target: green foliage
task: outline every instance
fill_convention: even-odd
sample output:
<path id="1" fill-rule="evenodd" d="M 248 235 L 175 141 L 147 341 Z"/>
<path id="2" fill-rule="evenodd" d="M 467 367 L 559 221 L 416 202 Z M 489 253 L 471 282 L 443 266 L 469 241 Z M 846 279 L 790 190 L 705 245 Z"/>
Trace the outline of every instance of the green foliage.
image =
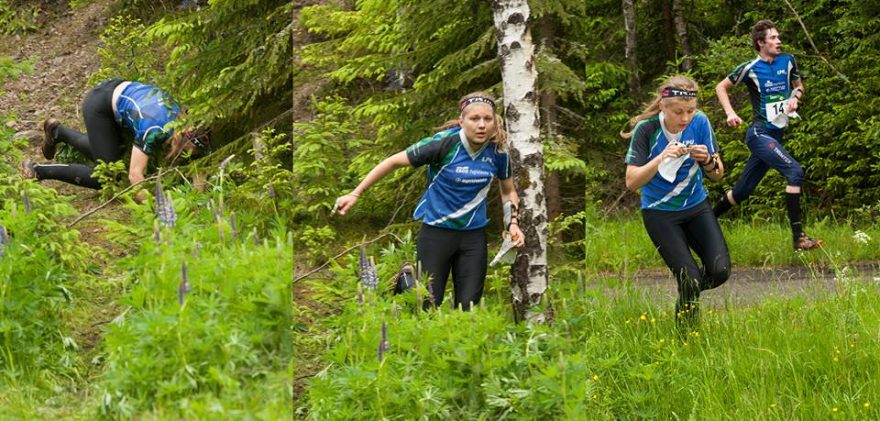
<path id="1" fill-rule="evenodd" d="M 113 321 L 104 337 L 107 370 L 101 382 L 102 398 L 100 414 L 111 417 L 129 417 L 149 411 L 174 408 L 181 415 L 205 417 L 256 414 L 266 418 L 279 418 L 289 411 L 289 395 L 286 383 L 279 376 L 292 354 L 290 331 L 291 312 L 289 283 L 292 275 L 292 250 L 289 236 L 281 229 L 261 240 L 241 223 L 234 224 L 222 211 L 215 220 L 207 198 L 185 189 L 170 192 L 178 218 L 175 227 L 153 227 L 154 214 L 147 205 L 134 207 L 134 224 L 116 224 L 116 240 L 136 248 L 137 253 L 118 261 L 118 270 L 127 274 L 126 291 L 120 302 L 129 309 Z"/>
<path id="2" fill-rule="evenodd" d="M 294 185 L 298 186 L 294 213 L 308 219 L 319 220 L 327 217 L 332 210 L 333 202 L 345 186 L 343 182 L 356 183 L 353 177 L 339 177 L 346 173 L 351 162 L 348 157 L 353 151 L 357 151 L 369 142 L 356 137 L 360 130 L 356 120 L 351 118 L 352 110 L 341 97 L 331 97 L 314 103 L 317 118 L 306 122 L 293 124 L 298 142 L 294 154 Z"/>
<path id="3" fill-rule="evenodd" d="M 15 172 L 12 165 L 22 158 L 20 143 L 11 141 L 12 133 L 4 127 L 0 132 L 0 153 L 4 158 L 0 162 L 0 224 L 4 231 L 0 247 L 0 371 L 7 380 L 27 380 L 35 377 L 36 373 L 46 373 L 42 378 L 73 374 L 73 351 L 77 351 L 77 345 L 63 324 L 61 312 L 73 298 L 70 286 L 73 281 L 85 276 L 89 247 L 79 242 L 79 233 L 66 227 L 62 220 L 74 213 L 73 207 L 53 190 L 22 179 Z"/>
<path id="4" fill-rule="evenodd" d="M 252 116 L 255 111 L 273 111 L 272 117 L 289 110 L 290 87 L 291 23 L 290 19 L 292 3 L 281 0 L 240 1 L 222 0 L 211 2 L 209 6 L 198 11 L 166 16 L 149 27 L 145 34 L 151 41 L 162 42 L 171 51 L 165 66 L 169 86 L 174 86 L 180 101 L 188 106 L 191 112 L 198 120 L 209 124 L 217 120 L 233 119 L 238 116 Z M 276 98 L 286 98 L 282 102 Z"/>
<path id="5" fill-rule="evenodd" d="M 169 54 L 159 43 L 144 36 L 146 25 L 138 19 L 125 16 L 113 16 L 107 24 L 101 36 L 101 45 L 98 49 L 101 67 L 89 76 L 89 83 L 92 87 L 101 81 L 112 78 L 120 78 L 125 80 L 150 81 L 162 81 L 164 76 L 164 65 Z"/>
<path id="6" fill-rule="evenodd" d="M 265 129 L 262 133 L 252 138 L 254 147 L 248 151 L 253 156 L 253 160 L 245 166 L 229 165 L 229 181 L 224 180 L 224 169 L 210 179 L 209 183 L 216 200 L 219 204 L 225 199 L 233 208 L 246 209 L 258 217 L 253 220 L 263 229 L 273 220 L 289 221 L 295 213 L 291 208 L 294 201 L 293 175 L 291 169 L 291 144 L 286 133 L 278 133 L 271 129 Z M 231 184 L 224 189 L 223 185 L 224 181 Z"/>
<path id="7" fill-rule="evenodd" d="M 104 44 L 99 50 L 102 66 L 90 79 L 92 83 L 111 77 L 142 81 L 162 87 L 188 109 L 185 119 L 187 125 L 212 127 L 214 136 L 212 141 L 215 151 L 232 142 L 240 143 L 248 138 L 247 133 L 269 127 L 285 132 L 289 132 L 291 87 L 289 58 L 291 54 L 291 3 L 279 0 L 240 1 L 220 0 L 198 8 L 179 8 L 180 1 L 158 1 L 120 2 L 121 9 L 107 26 L 102 37 Z"/>
<path id="8" fill-rule="evenodd" d="M 121 160 L 108 163 L 101 161 L 94 167 L 93 177 L 97 179 L 101 184 L 100 197 L 105 200 L 111 197 L 128 186 L 128 169 L 125 161 Z"/>
<path id="9" fill-rule="evenodd" d="M 636 415 L 647 418 L 693 417 L 697 418 L 811 416 L 842 413 L 852 417 L 876 417 L 877 366 L 873 363 L 877 339 L 871 334 L 880 324 L 875 308 L 880 296 L 878 289 L 854 279 L 841 283 L 836 294 L 808 297 L 814 290 L 789 300 L 775 298 L 750 308 L 705 309 L 700 331 L 676 333 L 670 305 L 625 284 L 616 292 L 599 285 L 585 287 L 559 278 L 553 295 L 558 323 L 538 326 L 512 325 L 505 302 L 489 301 L 471 313 L 440 309 L 428 313 L 408 311 L 397 299 L 369 298 L 363 307 L 350 301 L 339 315 L 323 320 L 331 334 L 324 357 L 328 367 L 310 381 L 307 412 L 311 419 L 379 418 L 393 416 L 412 418 L 535 419 L 617 418 Z M 387 327 L 387 350 L 380 361 L 377 354 L 383 322 Z"/>
<path id="10" fill-rule="evenodd" d="M 0 56 L 0 83 L 4 82 L 8 79 L 16 79 L 21 73 L 31 74 L 33 71 L 33 64 L 31 60 L 29 60 L 22 62 L 16 62 L 12 57 L 6 56 Z"/>
<path id="11" fill-rule="evenodd" d="M 40 8 L 36 6 L 26 6 L 15 0 L 0 0 L 0 34 L 11 34 L 33 30 L 38 27 L 36 20 L 40 13 Z"/>

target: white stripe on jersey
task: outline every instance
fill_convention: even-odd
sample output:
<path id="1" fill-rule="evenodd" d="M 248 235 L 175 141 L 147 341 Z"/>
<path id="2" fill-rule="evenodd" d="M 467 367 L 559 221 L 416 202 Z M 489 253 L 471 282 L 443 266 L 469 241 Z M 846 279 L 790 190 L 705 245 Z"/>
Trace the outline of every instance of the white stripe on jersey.
<path id="1" fill-rule="evenodd" d="M 433 221 L 425 222 L 429 225 L 438 225 L 449 219 L 460 217 L 478 207 L 487 196 L 492 183 L 490 181 L 485 187 L 481 189 L 475 197 L 458 210 L 450 214 Z"/>
<path id="2" fill-rule="evenodd" d="M 686 178 L 681 182 L 675 186 L 675 188 L 662 198 L 648 205 L 648 208 L 652 208 L 656 206 L 669 201 L 674 197 L 678 195 L 689 185 L 691 180 L 698 171 L 698 165 L 692 165 L 690 169 Z"/>

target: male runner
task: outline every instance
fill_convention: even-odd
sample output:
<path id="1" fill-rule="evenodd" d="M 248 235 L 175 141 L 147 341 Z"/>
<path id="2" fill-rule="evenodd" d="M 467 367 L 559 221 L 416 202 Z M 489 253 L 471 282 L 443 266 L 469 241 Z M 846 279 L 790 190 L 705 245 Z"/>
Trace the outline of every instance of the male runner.
<path id="1" fill-rule="evenodd" d="M 753 109 L 753 121 L 746 133 L 746 143 L 751 153 L 742 175 L 732 190 L 725 193 L 714 207 L 716 217 L 721 215 L 733 206 L 746 200 L 754 190 L 770 168 L 774 168 L 786 178 L 786 207 L 792 230 L 794 250 L 813 250 L 822 246 L 823 240 L 813 240 L 803 232 L 800 202 L 803 179 L 803 168 L 785 149 L 782 144 L 783 134 L 789 118 L 795 116 L 800 100 L 804 94 L 804 88 L 794 56 L 780 52 L 782 44 L 774 22 L 762 19 L 753 26 L 751 33 L 753 44 L 758 53 L 757 58 L 739 65 L 716 86 L 716 94 L 726 114 L 727 125 L 735 127 L 742 123 L 742 119 L 736 114 L 731 104 L 728 92 L 736 84 L 743 83 L 747 86 Z"/>

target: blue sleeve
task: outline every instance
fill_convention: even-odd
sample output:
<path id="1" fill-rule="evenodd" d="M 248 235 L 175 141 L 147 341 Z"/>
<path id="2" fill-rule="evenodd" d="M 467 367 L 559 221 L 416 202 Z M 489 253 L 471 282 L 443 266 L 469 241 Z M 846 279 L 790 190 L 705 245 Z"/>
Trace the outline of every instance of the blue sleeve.
<path id="1" fill-rule="evenodd" d="M 699 120 L 698 131 L 699 143 L 705 145 L 709 154 L 713 154 L 719 151 L 719 149 L 714 131 L 708 116 L 701 112 L 698 116 Z"/>

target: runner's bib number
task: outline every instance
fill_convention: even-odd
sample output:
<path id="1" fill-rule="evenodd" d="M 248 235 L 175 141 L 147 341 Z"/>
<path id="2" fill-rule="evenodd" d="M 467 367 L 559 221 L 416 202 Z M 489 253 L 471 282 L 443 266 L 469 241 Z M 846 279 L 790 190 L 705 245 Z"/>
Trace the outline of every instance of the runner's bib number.
<path id="1" fill-rule="evenodd" d="M 788 119 L 786 113 L 785 106 L 787 99 L 781 95 L 776 95 L 769 97 L 765 107 L 765 113 L 768 121 L 775 126 L 782 128 L 787 127 Z"/>

